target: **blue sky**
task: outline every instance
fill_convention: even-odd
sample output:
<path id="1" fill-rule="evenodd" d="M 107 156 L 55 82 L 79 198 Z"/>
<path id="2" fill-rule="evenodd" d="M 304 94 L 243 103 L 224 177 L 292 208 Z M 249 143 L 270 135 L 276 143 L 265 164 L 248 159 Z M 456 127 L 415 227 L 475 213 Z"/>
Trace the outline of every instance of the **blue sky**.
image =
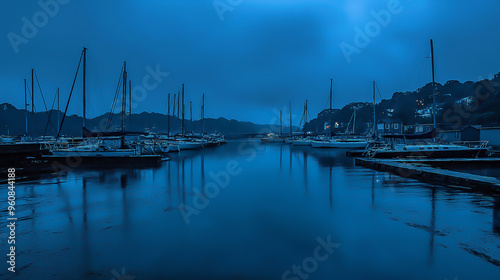
<path id="1" fill-rule="evenodd" d="M 167 93 L 178 93 L 183 82 L 186 87 L 186 100 L 193 100 L 195 117 L 199 112 L 202 92 L 207 96 L 206 116 L 222 117 L 266 123 L 275 117 L 275 112 L 291 102 L 295 115 L 300 115 L 305 99 L 309 99 L 309 107 L 313 117 L 327 106 L 330 76 L 334 79 L 334 107 L 339 108 L 350 102 L 371 100 L 371 83 L 377 81 L 383 97 L 388 99 L 396 91 L 414 90 L 430 81 L 429 38 L 435 41 L 437 81 L 442 83 L 452 79 L 461 81 L 476 80 L 500 72 L 499 39 L 497 28 L 497 13 L 500 3 L 493 0 L 474 1 L 456 0 L 433 1 L 427 0 L 353 0 L 331 1 L 297 0 L 256 0 L 186 1 L 176 0 L 112 1 L 42 0 L 41 3 L 57 3 L 58 9 L 50 6 L 52 14 L 43 19 L 44 8 L 36 1 L 4 1 L 1 12 L 0 41 L 0 102 L 8 102 L 22 108 L 24 99 L 23 78 L 30 78 L 30 68 L 36 69 L 47 103 L 51 103 L 57 88 L 61 88 L 61 102 L 67 99 L 82 47 L 88 47 L 88 115 L 95 116 L 108 111 L 111 106 L 123 61 L 127 61 L 129 76 L 134 86 L 141 85 L 148 74 L 147 66 L 169 73 L 155 88 L 148 91 L 144 100 L 137 100 L 135 112 L 164 112 Z M 347 59 L 340 46 L 343 42 L 355 47 L 356 29 L 374 28 L 375 14 L 392 15 L 377 29 L 371 29 L 370 41 Z M 79 80 L 68 112 L 81 115 L 81 84 Z M 23 17 L 34 24 L 34 15 L 40 26 L 31 39 L 23 35 Z M 23 43 L 11 43 L 12 33 L 24 39 Z M 38 110 L 43 107 L 38 91 L 35 103 Z"/>

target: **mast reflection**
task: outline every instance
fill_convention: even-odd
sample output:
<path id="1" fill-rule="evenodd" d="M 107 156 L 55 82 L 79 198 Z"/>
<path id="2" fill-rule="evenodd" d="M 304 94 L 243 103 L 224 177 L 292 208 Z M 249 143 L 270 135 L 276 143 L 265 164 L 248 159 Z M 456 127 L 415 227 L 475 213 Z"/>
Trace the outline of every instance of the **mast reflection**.
<path id="1" fill-rule="evenodd" d="M 496 234 L 500 235 L 500 196 L 494 196 L 493 218 L 493 230 Z"/>

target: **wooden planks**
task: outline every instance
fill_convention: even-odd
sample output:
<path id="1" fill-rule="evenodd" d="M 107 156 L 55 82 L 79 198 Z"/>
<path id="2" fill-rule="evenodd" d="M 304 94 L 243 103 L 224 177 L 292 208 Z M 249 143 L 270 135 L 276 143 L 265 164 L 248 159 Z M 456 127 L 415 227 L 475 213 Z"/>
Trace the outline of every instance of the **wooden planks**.
<path id="1" fill-rule="evenodd" d="M 355 158 L 356 165 L 358 165 L 382 171 L 386 171 L 403 177 L 413 178 L 432 183 L 443 184 L 452 187 L 456 187 L 456 185 L 467 187 L 471 190 L 491 193 L 500 193 L 500 179 L 461 172 L 439 169 L 421 164 L 430 161 L 428 160 L 385 160 L 377 159 Z M 462 160 L 474 160 L 472 159 L 459 159 Z M 450 161 L 456 161 L 456 159 L 450 159 Z"/>

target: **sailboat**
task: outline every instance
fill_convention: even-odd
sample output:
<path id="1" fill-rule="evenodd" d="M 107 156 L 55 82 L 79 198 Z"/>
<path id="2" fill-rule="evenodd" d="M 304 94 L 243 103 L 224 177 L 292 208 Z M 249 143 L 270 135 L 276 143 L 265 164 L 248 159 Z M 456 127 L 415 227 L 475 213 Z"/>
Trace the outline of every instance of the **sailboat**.
<path id="1" fill-rule="evenodd" d="M 384 135 L 383 138 L 398 139 L 403 140 L 403 143 L 396 144 L 392 143 L 377 147 L 373 147 L 365 151 L 365 156 L 375 158 L 403 158 L 412 157 L 435 158 L 460 158 L 483 157 L 491 155 L 487 141 L 471 142 L 467 145 L 454 144 L 436 143 L 437 130 L 436 117 L 436 106 L 435 102 L 436 94 L 435 71 L 434 58 L 434 48 L 433 41 L 431 38 L 430 42 L 432 66 L 433 105 L 433 117 L 434 129 L 427 133 L 422 134 L 400 135 Z M 406 140 L 413 140 L 428 141 L 423 143 L 417 143 L 409 144 Z M 430 138 L 433 142 L 429 143 Z"/>
<path id="2" fill-rule="evenodd" d="M 307 137 L 305 129 L 305 124 L 307 123 L 308 109 L 308 104 L 306 99 L 303 115 L 304 119 L 304 125 L 303 129 L 304 131 L 304 135 L 300 137 L 294 138 L 291 139 L 290 142 L 293 146 L 311 146 L 312 140 Z"/>
<path id="3" fill-rule="evenodd" d="M 351 138 L 345 138 L 341 139 L 330 136 L 330 138 L 319 140 L 315 140 L 311 142 L 312 147 L 317 148 L 341 148 L 358 149 L 362 149 L 366 148 L 368 144 L 369 144 L 367 140 L 363 139 Z M 333 126 L 332 102 L 333 100 L 333 79 L 331 79 L 330 90 L 330 135 L 332 134 Z"/>
<path id="4" fill-rule="evenodd" d="M 61 142 L 52 143 L 50 151 L 52 155 L 48 156 L 43 157 L 50 161 L 64 161 L 69 157 L 76 157 L 81 159 L 83 163 L 133 163 L 160 162 L 161 156 L 154 155 L 143 155 L 136 149 L 130 147 L 126 142 L 124 136 L 124 118 L 122 118 L 122 131 L 113 137 L 103 137 L 106 133 L 97 133 L 96 137 L 88 138 L 78 145 L 67 147 Z M 83 62 L 83 134 L 92 133 L 86 129 L 86 58 L 87 48 L 84 47 L 80 59 L 66 107 L 58 132 L 56 139 L 59 139 L 59 135 L 62 128 L 75 83 L 82 60 Z M 124 62 L 123 75 L 123 100 L 126 101 L 126 84 L 127 78 L 126 65 Z M 125 103 L 122 106 L 122 114 L 125 115 Z"/>
<path id="5" fill-rule="evenodd" d="M 281 110 L 280 112 L 280 133 L 279 135 L 275 133 L 268 133 L 265 137 L 261 137 L 259 140 L 264 144 L 277 143 L 285 143 L 285 139 L 282 137 L 283 131 L 282 112 Z"/>

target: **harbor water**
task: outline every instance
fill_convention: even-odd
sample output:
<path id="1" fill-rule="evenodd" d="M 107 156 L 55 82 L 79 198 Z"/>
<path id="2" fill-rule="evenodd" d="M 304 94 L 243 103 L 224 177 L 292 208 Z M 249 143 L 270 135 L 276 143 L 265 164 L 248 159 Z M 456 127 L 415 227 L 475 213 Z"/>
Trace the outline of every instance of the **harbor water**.
<path id="1" fill-rule="evenodd" d="M 17 183 L 16 274 L 7 271 L 7 263 L 2 262 L 0 275 L 2 279 L 228 279 L 498 279 L 500 272 L 500 201 L 490 196 L 450 189 L 356 166 L 353 158 L 345 157 L 345 150 L 319 149 L 278 144 L 263 145 L 257 140 L 235 140 L 218 147 L 172 154 L 172 159 L 155 168 L 121 169 L 112 168 L 78 169 L 56 176 L 45 176 L 36 180 Z M 6 236 L 6 211 L 2 210 L 1 233 Z M 8 189 L 5 183 L 1 188 L 6 202 Z M 2 241 L 2 252 L 6 252 L 9 245 Z"/>

